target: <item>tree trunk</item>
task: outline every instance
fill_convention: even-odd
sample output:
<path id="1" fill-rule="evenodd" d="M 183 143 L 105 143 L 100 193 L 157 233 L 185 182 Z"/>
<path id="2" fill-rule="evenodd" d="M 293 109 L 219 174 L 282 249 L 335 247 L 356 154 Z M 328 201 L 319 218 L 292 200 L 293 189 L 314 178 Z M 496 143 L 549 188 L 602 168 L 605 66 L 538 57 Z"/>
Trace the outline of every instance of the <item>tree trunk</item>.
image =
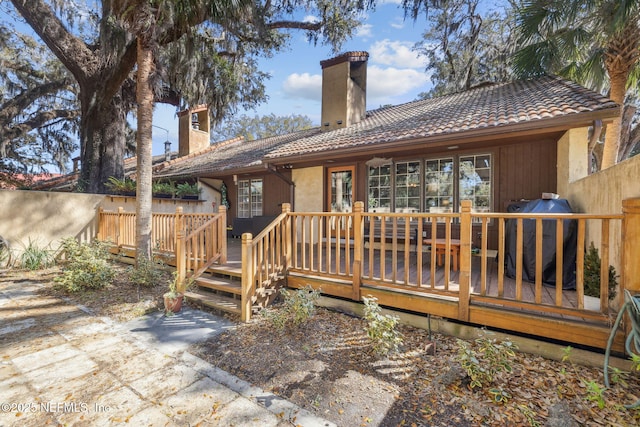
<path id="1" fill-rule="evenodd" d="M 124 102 L 121 96 L 115 96 L 109 103 L 99 99 L 92 102 L 81 95 L 81 106 L 82 110 L 80 134 L 81 138 L 81 158 L 80 189 L 85 192 L 102 194 L 106 192 L 105 184 L 110 176 L 120 179 L 124 178 L 124 163 L 126 110 Z M 98 91 L 87 91 L 88 95 L 93 97 L 97 95 Z"/>
<path id="2" fill-rule="evenodd" d="M 153 107 L 153 94 L 149 80 L 153 64 L 153 52 L 139 37 L 138 42 L 138 63 L 136 96 L 138 105 L 137 116 L 137 179 L 136 228 L 137 232 L 136 239 L 137 246 L 136 251 L 136 258 L 137 262 L 143 259 L 150 259 L 152 250 L 151 243 L 152 187 L 152 129 Z"/>
<path id="3" fill-rule="evenodd" d="M 610 99 L 617 103 L 621 108 L 620 115 L 609 124 L 607 126 L 603 150 L 601 168 L 603 170 L 612 166 L 617 163 L 620 136 L 622 109 L 624 102 L 628 73 L 620 72 L 616 70 L 608 70 L 611 88 L 610 93 Z"/>

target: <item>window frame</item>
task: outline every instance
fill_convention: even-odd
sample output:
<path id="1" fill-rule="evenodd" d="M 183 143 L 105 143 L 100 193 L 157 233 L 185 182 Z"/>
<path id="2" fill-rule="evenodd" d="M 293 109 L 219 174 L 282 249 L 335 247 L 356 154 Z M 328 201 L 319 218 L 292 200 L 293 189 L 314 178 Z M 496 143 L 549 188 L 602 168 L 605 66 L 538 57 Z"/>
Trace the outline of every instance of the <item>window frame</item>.
<path id="1" fill-rule="evenodd" d="M 238 180 L 237 185 L 237 204 L 236 214 L 237 218 L 251 218 L 263 215 L 264 209 L 264 182 L 262 178 L 252 178 L 248 179 Z M 258 192 L 254 191 L 254 183 L 260 183 L 260 191 Z M 242 201 L 242 197 L 246 197 L 246 201 Z M 259 206 L 259 211 L 253 208 Z"/>
<path id="2" fill-rule="evenodd" d="M 418 212 L 429 213 L 431 207 L 428 202 L 427 186 L 430 182 L 427 178 L 429 162 L 438 161 L 450 161 L 454 164 L 449 172 L 452 181 L 449 195 L 443 195 L 431 196 L 440 198 L 449 197 L 449 207 L 442 212 L 455 213 L 460 212 L 461 192 L 461 178 L 460 166 L 463 159 L 470 158 L 476 159 L 488 156 L 489 161 L 488 170 L 489 175 L 488 186 L 488 200 L 486 209 L 479 211 L 475 210 L 475 199 L 471 199 L 473 204 L 472 212 L 496 212 L 495 207 L 496 201 L 495 197 L 496 179 L 497 173 L 495 161 L 496 155 L 492 150 L 455 153 L 457 154 L 444 153 L 440 155 L 394 160 L 387 164 L 379 166 L 367 166 L 367 184 L 366 188 L 367 200 L 366 210 L 373 213 L 377 206 L 371 206 L 372 196 L 370 174 L 372 170 L 379 169 L 384 166 L 389 166 L 390 171 L 389 188 L 390 206 L 388 212 L 397 212 L 397 164 L 420 162 L 420 185 L 420 208 Z M 436 208 L 445 206 L 432 206 Z"/>

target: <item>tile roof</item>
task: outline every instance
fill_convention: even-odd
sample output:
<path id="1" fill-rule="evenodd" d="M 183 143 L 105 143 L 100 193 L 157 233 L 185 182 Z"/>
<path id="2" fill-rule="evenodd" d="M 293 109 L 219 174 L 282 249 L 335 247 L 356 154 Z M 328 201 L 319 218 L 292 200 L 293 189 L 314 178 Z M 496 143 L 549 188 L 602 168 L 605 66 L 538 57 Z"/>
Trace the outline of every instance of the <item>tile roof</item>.
<path id="1" fill-rule="evenodd" d="M 309 137 L 297 139 L 273 149 L 265 154 L 266 161 L 280 158 L 299 157 L 313 153 L 331 152 L 388 143 L 424 139 L 426 143 L 432 138 L 449 135 L 462 137 L 464 132 L 479 131 L 495 132 L 506 131 L 508 127 L 528 124 L 543 130 L 546 126 L 558 126 L 558 119 L 567 118 L 583 113 L 590 113 L 609 118 L 617 115 L 618 107 L 613 101 L 572 82 L 553 76 L 547 76 L 536 79 L 489 85 L 450 95 L 377 109 L 369 112 L 364 120 L 350 127 L 316 134 Z"/>
<path id="2" fill-rule="evenodd" d="M 154 167 L 154 177 L 184 176 L 199 175 L 214 172 L 218 173 L 230 170 L 252 169 L 259 168 L 263 165 L 263 159 L 267 153 L 283 145 L 296 140 L 312 137 L 320 133 L 320 128 L 316 127 L 283 135 L 266 138 L 258 140 L 245 141 L 242 137 L 217 143 L 201 151 L 163 163 Z"/>

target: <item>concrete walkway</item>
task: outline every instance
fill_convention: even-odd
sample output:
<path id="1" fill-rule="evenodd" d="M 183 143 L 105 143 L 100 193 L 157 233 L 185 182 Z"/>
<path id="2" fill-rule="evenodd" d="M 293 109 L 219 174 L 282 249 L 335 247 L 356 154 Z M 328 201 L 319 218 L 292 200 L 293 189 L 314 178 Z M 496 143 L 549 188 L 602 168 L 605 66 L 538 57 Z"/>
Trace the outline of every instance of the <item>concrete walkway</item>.
<path id="1" fill-rule="evenodd" d="M 185 351 L 190 343 L 205 339 L 233 326 L 226 319 L 188 308 L 183 313 L 170 317 L 159 315 L 147 316 L 125 324 L 119 324 L 93 315 L 87 309 L 57 298 L 41 296 L 35 292 L 39 285 L 34 281 L 6 281 L 0 276 L 0 426 L 84 425 L 89 426 L 274 426 L 334 426 L 331 422 L 321 419 L 287 401 L 257 388 L 209 364 Z"/>

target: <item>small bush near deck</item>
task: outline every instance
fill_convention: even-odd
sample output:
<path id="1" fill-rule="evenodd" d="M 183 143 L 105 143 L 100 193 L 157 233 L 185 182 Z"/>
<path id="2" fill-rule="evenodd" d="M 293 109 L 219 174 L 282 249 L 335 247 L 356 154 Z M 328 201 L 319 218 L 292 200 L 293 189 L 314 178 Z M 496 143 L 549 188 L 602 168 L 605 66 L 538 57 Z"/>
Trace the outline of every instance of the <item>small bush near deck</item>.
<path id="1" fill-rule="evenodd" d="M 108 252 L 106 244 L 98 241 L 89 244 L 85 243 L 79 243 L 75 238 L 68 238 L 63 240 L 62 245 L 66 260 L 62 275 L 56 278 L 57 286 L 62 288 L 70 292 L 77 292 L 89 289 L 95 289 L 102 288 L 110 284 L 113 280 L 115 276 L 115 272 L 108 260 Z"/>
<path id="2" fill-rule="evenodd" d="M 399 347 L 403 341 L 402 334 L 396 329 L 399 319 L 397 316 L 387 315 L 383 315 L 375 297 L 362 297 L 365 305 L 364 312 L 364 318 L 367 322 L 366 331 L 368 336 L 372 342 L 374 351 L 380 355 L 386 355 L 392 351 L 397 352 Z"/>
<path id="3" fill-rule="evenodd" d="M 457 358 L 460 364 L 467 374 L 470 379 L 469 388 L 483 388 L 493 384 L 499 374 L 503 372 L 512 372 L 511 362 L 515 357 L 515 351 L 517 347 L 514 343 L 507 339 L 501 342 L 486 336 L 481 336 L 472 343 L 462 340 L 457 340 L 459 346 Z M 489 389 L 489 392 L 496 403 L 505 403 L 510 396 L 509 394 L 501 389 Z"/>
<path id="4" fill-rule="evenodd" d="M 600 288 L 601 260 L 597 247 L 596 249 L 592 241 L 584 257 L 584 295 L 600 298 Z M 616 294 L 618 284 L 616 271 L 614 267 L 610 265 L 609 268 L 609 298 L 610 300 L 614 298 Z"/>
<path id="5" fill-rule="evenodd" d="M 155 262 L 155 261 L 144 258 L 139 258 L 135 267 L 133 266 L 128 269 L 129 277 L 130 281 L 138 286 L 147 287 L 154 287 L 163 280 L 163 274 L 162 265 Z"/>
<path id="6" fill-rule="evenodd" d="M 24 249 L 19 258 L 21 267 L 30 270 L 37 270 L 49 267 L 55 264 L 53 252 L 51 249 L 42 248 L 29 239 L 29 243 Z"/>
<path id="7" fill-rule="evenodd" d="M 280 292 L 284 299 L 284 306 L 275 310 L 267 310 L 263 311 L 264 315 L 268 318 L 277 329 L 282 330 L 289 325 L 298 326 L 304 323 L 314 315 L 316 304 L 321 292 L 308 286 L 303 289 L 299 289 L 295 291 L 291 291 L 286 289 L 281 289 Z"/>

